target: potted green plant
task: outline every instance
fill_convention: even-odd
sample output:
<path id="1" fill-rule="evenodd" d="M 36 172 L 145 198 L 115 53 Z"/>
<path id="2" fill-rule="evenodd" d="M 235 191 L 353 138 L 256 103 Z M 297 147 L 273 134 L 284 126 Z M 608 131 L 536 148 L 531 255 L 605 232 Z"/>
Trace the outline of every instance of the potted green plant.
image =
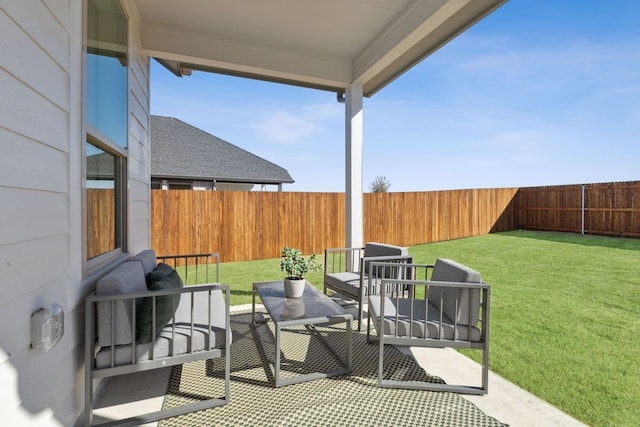
<path id="1" fill-rule="evenodd" d="M 305 274 L 314 271 L 318 270 L 322 267 L 318 262 L 315 253 L 306 258 L 302 255 L 300 250 L 285 246 L 282 251 L 280 265 L 280 270 L 286 273 L 284 282 L 286 298 L 297 298 L 301 297 L 304 290 L 305 282 Z"/>

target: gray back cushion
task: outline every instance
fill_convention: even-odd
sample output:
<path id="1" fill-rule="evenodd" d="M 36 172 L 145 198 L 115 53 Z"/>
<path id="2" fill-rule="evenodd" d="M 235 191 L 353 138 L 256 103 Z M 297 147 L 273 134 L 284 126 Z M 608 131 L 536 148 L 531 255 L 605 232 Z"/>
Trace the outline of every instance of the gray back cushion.
<path id="1" fill-rule="evenodd" d="M 157 260 L 156 255 L 154 250 L 148 249 L 149 250 L 144 250 L 139 253 L 130 259 L 133 260 L 138 261 L 142 263 L 143 270 L 145 275 L 149 274 L 157 265 Z"/>
<path id="2" fill-rule="evenodd" d="M 459 324 L 466 325 L 476 325 L 479 319 L 480 289 L 463 289 L 447 288 L 432 286 L 429 290 L 429 302 L 439 309 L 448 319 Z M 476 271 L 454 261 L 447 259 L 437 259 L 432 273 L 431 280 L 436 281 L 478 283 L 482 283 L 481 275 Z"/>
<path id="3" fill-rule="evenodd" d="M 407 248 L 403 247 L 380 243 L 370 242 L 365 245 L 364 257 L 394 256 L 395 255 L 408 255 Z"/>
<path id="4" fill-rule="evenodd" d="M 132 327 L 134 321 L 132 309 L 133 300 L 110 302 L 101 302 L 97 304 L 98 340 L 100 346 L 111 346 L 112 330 L 112 309 L 114 314 L 114 325 L 113 334 L 116 345 L 132 343 L 135 339 L 135 331 Z M 117 267 L 99 280 L 96 287 L 96 295 L 112 295 L 142 292 L 147 290 L 145 275 L 141 262 L 129 260 Z M 142 300 L 137 298 L 137 309 Z"/>
<path id="5" fill-rule="evenodd" d="M 406 256 L 410 255 L 407 248 L 403 247 L 380 243 L 370 242 L 366 243 L 363 257 L 373 257 Z M 369 266 L 370 262 L 366 262 L 364 268 L 366 273 L 370 273 L 369 269 L 370 270 Z"/>

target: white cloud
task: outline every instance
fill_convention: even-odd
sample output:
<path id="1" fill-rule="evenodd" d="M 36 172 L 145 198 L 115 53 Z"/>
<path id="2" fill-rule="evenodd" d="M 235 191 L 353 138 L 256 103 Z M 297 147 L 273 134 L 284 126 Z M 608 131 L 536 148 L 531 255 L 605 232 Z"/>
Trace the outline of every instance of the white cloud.
<path id="1" fill-rule="evenodd" d="M 254 124 L 255 129 L 265 137 L 269 141 L 286 144 L 305 143 L 309 139 L 319 133 L 324 132 L 327 127 L 341 120 L 341 117 L 337 114 L 342 108 L 326 103 L 320 104 L 300 105 L 294 110 L 287 110 L 281 109 L 270 112 Z"/>
<path id="2" fill-rule="evenodd" d="M 305 117 L 305 118 L 323 122 L 330 121 L 332 122 L 336 120 L 343 120 L 344 116 L 344 106 L 336 101 L 329 103 L 330 102 L 307 105 L 302 107 L 302 111 Z"/>
<path id="3" fill-rule="evenodd" d="M 266 139 L 276 142 L 289 144 L 299 142 L 313 133 L 316 129 L 316 125 L 302 117 L 296 115 L 290 112 L 281 110 L 273 112 L 255 125 L 256 129 L 264 135 Z"/>
<path id="4" fill-rule="evenodd" d="M 502 45 L 497 49 L 486 44 L 478 43 L 488 47 L 479 49 L 466 44 L 459 48 L 454 48 L 450 57 L 441 63 L 448 69 L 449 81 L 457 80 L 462 88 L 476 86 L 483 92 L 494 90 L 499 87 L 507 88 L 517 94 L 525 92 L 548 90 L 548 95 L 554 97 L 560 94 L 596 92 L 600 87 L 613 88 L 624 86 L 627 81 L 637 81 L 637 69 L 640 64 L 640 52 L 637 48 L 640 43 L 639 39 L 631 39 L 615 41 L 608 40 L 604 42 L 593 39 L 575 39 L 571 40 L 560 40 L 556 45 L 532 45 L 523 43 L 507 45 Z M 466 75 L 466 79 L 459 78 Z"/>

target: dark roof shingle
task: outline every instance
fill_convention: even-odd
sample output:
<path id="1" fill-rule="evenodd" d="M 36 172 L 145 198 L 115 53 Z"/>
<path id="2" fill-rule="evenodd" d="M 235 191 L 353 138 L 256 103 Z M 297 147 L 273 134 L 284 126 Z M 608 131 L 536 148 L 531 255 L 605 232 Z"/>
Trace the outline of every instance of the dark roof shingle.
<path id="1" fill-rule="evenodd" d="M 277 165 L 182 121 L 171 117 L 155 116 L 151 115 L 151 177 L 209 180 L 263 184 L 290 183 L 294 182 L 287 170 Z"/>

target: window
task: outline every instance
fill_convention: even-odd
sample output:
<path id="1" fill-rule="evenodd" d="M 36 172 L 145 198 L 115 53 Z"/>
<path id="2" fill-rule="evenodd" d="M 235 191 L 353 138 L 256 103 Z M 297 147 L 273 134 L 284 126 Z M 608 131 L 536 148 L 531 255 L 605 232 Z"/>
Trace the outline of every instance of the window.
<path id="1" fill-rule="evenodd" d="M 124 188 L 122 184 L 124 173 L 119 157 L 102 150 L 88 141 L 86 147 L 86 190 L 87 222 L 87 258 L 91 259 L 108 252 L 123 248 L 123 236 L 117 225 L 122 224 L 125 212 L 121 210 L 122 203 L 117 202 L 123 198 L 120 192 Z"/>
<path id="2" fill-rule="evenodd" d="M 128 114 L 127 103 L 127 25 L 126 18 L 117 0 L 91 0 L 88 2 L 87 45 L 86 111 L 88 123 L 111 141 L 123 148 L 127 148 L 127 118 Z"/>
<path id="3" fill-rule="evenodd" d="M 90 269 L 100 264 L 112 254 L 119 254 L 126 250 L 126 225 L 128 134 L 128 107 L 127 103 L 128 87 L 128 64 L 127 20 L 119 2 L 115 0 L 89 0 L 87 4 L 87 42 L 85 88 L 85 127 L 87 131 L 86 142 L 84 146 L 85 166 L 86 255 Z"/>

